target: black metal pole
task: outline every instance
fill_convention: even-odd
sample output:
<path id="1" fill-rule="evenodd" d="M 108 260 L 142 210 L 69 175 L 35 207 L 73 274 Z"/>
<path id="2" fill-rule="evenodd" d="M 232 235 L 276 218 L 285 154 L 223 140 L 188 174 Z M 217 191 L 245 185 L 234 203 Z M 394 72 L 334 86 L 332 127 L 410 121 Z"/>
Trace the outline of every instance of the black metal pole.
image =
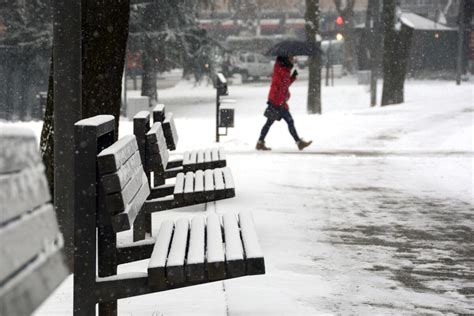
<path id="1" fill-rule="evenodd" d="M 217 143 L 220 141 L 219 134 L 219 114 L 220 102 L 219 100 L 220 96 L 219 89 L 218 87 L 216 90 L 216 141 Z"/>
<path id="2" fill-rule="evenodd" d="M 456 84 L 459 85 L 461 84 L 461 78 L 463 62 L 463 50 L 464 30 L 465 26 L 464 22 L 465 6 L 465 2 L 464 0 L 460 0 L 459 2 L 458 29 L 458 35 L 457 58 L 457 63 L 456 80 Z"/>
<path id="3" fill-rule="evenodd" d="M 54 174 L 54 204 L 65 240 L 65 249 L 71 268 L 73 264 L 74 240 L 74 213 L 74 179 L 73 175 L 74 169 L 74 123 L 81 119 L 82 94 L 81 79 L 81 1 L 54 0 L 53 15 L 54 20 L 53 27 L 54 99 Z"/>

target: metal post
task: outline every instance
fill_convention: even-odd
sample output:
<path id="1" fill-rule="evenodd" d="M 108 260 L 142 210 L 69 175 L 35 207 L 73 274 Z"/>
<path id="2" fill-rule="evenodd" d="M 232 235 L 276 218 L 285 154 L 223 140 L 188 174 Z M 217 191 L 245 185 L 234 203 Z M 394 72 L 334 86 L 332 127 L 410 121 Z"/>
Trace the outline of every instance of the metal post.
<path id="1" fill-rule="evenodd" d="M 457 63 L 456 80 L 456 84 L 459 85 L 461 84 L 461 78 L 463 62 L 463 50 L 464 30 L 465 26 L 464 21 L 464 16 L 465 2 L 464 0 L 460 0 L 459 4 L 458 27 L 458 35 L 457 58 Z"/>
<path id="2" fill-rule="evenodd" d="M 330 67 L 330 62 L 331 46 L 332 40 L 329 41 L 329 46 L 327 51 L 326 64 L 326 71 L 325 86 L 329 86 Z"/>
<path id="3" fill-rule="evenodd" d="M 219 98 L 220 98 L 219 88 L 217 88 L 216 91 L 216 142 L 218 143 L 220 139 L 219 130 L 219 118 L 220 102 Z"/>
<path id="4" fill-rule="evenodd" d="M 381 37 L 380 35 L 381 31 L 380 22 L 380 1 L 376 0 L 372 0 L 370 3 L 370 21 L 370 34 L 369 47 L 371 76 L 370 81 L 370 106 L 372 107 L 376 106 L 377 92 L 377 81 L 379 74 L 379 57 Z"/>
<path id="5" fill-rule="evenodd" d="M 74 239 L 73 235 L 74 229 L 74 181 L 73 173 L 74 169 L 74 123 L 81 119 L 82 94 L 81 81 L 81 1 L 55 0 L 53 14 L 54 21 L 53 35 L 54 93 L 55 106 L 54 117 L 54 202 L 61 230 L 65 238 L 65 249 L 71 268 L 73 264 Z"/>

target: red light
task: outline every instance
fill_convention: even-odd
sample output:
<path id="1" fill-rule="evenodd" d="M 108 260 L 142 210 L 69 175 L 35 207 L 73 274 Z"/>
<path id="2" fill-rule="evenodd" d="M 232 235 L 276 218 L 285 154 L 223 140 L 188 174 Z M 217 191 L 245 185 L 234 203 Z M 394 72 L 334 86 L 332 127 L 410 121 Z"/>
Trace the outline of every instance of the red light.
<path id="1" fill-rule="evenodd" d="M 338 16 L 336 20 L 336 24 L 338 25 L 342 25 L 344 22 L 343 18 L 341 17 L 343 16 Z"/>

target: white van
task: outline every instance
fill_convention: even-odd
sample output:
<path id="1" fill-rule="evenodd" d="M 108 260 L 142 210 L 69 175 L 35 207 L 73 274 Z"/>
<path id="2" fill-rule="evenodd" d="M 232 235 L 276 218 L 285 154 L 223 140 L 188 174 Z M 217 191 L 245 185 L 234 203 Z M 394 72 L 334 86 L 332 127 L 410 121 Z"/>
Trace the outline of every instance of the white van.
<path id="1" fill-rule="evenodd" d="M 273 60 L 261 54 L 255 53 L 247 53 L 239 53 L 231 59 L 232 67 L 232 74 L 240 74 L 242 77 L 242 82 L 247 82 L 251 78 L 257 80 L 261 77 L 269 77 L 272 75 L 274 62 Z"/>

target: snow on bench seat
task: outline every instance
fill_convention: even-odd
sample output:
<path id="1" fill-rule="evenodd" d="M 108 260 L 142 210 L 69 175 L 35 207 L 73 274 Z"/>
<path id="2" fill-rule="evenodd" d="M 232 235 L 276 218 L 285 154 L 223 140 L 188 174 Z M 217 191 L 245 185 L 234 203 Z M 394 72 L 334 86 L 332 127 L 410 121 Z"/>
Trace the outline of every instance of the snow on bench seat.
<path id="1" fill-rule="evenodd" d="M 196 150 L 185 152 L 183 155 L 183 169 L 185 172 L 190 171 L 203 170 L 208 169 L 221 168 L 226 166 L 226 160 L 224 150 L 223 148 L 205 148 L 207 149 Z"/>
<path id="2" fill-rule="evenodd" d="M 258 242 L 252 218 L 250 213 L 242 213 L 237 216 L 230 212 L 221 217 L 213 212 L 205 217 L 201 215 L 192 218 L 190 227 L 188 219 L 184 218 L 179 219 L 174 226 L 170 221 L 163 222 L 160 227 L 154 249 L 148 267 L 148 274 L 149 284 L 157 288 L 173 287 L 220 280 L 247 275 L 265 274 L 264 259 Z"/>
<path id="3" fill-rule="evenodd" d="M 209 201 L 233 197 L 235 196 L 235 190 L 230 169 L 226 168 L 218 168 L 213 170 L 209 169 L 204 171 L 200 170 L 195 172 L 179 173 L 177 175 L 173 194 L 175 199 L 177 202 L 196 203 L 201 203 Z"/>

